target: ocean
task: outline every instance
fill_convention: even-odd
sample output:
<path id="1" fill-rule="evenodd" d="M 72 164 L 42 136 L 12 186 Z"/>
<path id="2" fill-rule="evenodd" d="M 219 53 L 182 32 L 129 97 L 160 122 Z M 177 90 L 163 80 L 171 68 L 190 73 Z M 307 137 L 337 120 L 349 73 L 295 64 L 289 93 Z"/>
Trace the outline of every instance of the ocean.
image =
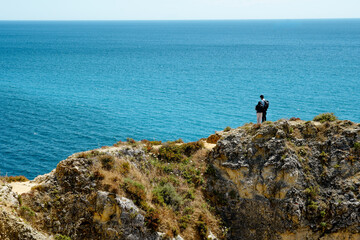
<path id="1" fill-rule="evenodd" d="M 319 113 L 332 112 L 340 118 L 360 123 L 360 19 L 336 20 L 256 20 L 222 21 L 0 21 L 0 175 L 24 175 L 30 179 L 53 170 L 59 161 L 76 152 L 97 148 L 128 138 L 166 141 L 181 138 L 185 141 L 196 141 L 228 126 L 235 128 L 249 122 L 256 122 L 255 106 L 261 93 L 270 101 L 267 120 L 274 121 L 283 118 L 299 117 L 304 120 L 310 120 Z"/>

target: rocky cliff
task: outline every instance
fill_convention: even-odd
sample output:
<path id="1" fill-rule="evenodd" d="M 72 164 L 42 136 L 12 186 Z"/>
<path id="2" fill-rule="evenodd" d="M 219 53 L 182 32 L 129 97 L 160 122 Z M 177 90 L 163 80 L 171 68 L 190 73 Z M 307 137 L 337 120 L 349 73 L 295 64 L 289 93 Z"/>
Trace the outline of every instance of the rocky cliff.
<path id="1" fill-rule="evenodd" d="M 347 121 L 327 122 L 323 123 L 315 122 L 293 121 L 280 120 L 274 123 L 266 123 L 261 126 L 248 124 L 238 129 L 232 130 L 218 142 L 208 158 L 211 170 L 208 175 L 206 191 L 223 219 L 230 229 L 228 237 L 232 239 L 360 239 L 360 184 L 359 137 L 360 125 Z"/>
<path id="2" fill-rule="evenodd" d="M 0 186 L 1 207 L 0 220 L 0 239 L 208 239 L 360 239 L 360 125 L 349 121 L 304 121 L 293 119 L 265 123 L 261 125 L 250 124 L 234 129 L 229 128 L 193 143 L 184 143 L 180 140 L 166 143 L 145 140 L 137 142 L 132 139 L 96 150 L 75 154 L 60 162 L 52 172 L 34 179 L 32 189 L 20 195 L 12 191 L 8 182 Z"/>

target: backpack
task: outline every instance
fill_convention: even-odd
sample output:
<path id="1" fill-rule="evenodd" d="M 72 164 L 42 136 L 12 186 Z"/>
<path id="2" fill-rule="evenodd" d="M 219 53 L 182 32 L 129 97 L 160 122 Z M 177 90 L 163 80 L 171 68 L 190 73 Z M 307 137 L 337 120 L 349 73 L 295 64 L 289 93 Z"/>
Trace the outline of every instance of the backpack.
<path id="1" fill-rule="evenodd" d="M 263 112 L 264 111 L 264 107 L 262 103 L 261 102 L 260 100 L 256 106 L 255 105 L 255 110 L 258 112 Z"/>
<path id="2" fill-rule="evenodd" d="M 262 101 L 264 102 L 264 111 L 268 111 L 267 110 L 269 106 L 269 101 L 267 100 Z"/>

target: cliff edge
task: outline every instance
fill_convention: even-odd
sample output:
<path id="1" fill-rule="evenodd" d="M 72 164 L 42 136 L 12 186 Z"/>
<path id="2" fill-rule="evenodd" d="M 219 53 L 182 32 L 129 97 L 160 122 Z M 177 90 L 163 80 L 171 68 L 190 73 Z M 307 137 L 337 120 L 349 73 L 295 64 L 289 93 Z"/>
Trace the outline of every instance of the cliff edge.
<path id="1" fill-rule="evenodd" d="M 197 142 L 183 143 L 181 139 L 173 142 L 143 141 L 138 142 L 131 139 L 125 142 L 118 142 L 113 146 L 75 154 L 60 162 L 52 172 L 38 177 L 32 181 L 28 191 L 16 193 L 8 183 L 0 185 L 0 192 L 2 211 L 0 215 L 0 239 L 200 239 L 360 239 L 360 124 L 347 121 L 304 121 L 294 119 L 269 122 L 259 125 L 250 123 L 235 129 L 227 128 Z"/>

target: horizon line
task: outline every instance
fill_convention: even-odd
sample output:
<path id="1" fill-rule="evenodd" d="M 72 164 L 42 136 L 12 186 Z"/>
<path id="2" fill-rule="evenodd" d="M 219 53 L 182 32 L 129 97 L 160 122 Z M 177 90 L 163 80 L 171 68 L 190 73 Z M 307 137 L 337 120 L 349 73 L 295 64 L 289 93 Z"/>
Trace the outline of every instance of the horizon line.
<path id="1" fill-rule="evenodd" d="M 252 20 L 250 21 L 263 20 L 359 20 L 360 18 L 360 17 L 346 17 L 342 18 L 258 18 L 230 19 L 0 19 L 0 21 L 32 21 L 85 21 L 247 21 Z"/>

